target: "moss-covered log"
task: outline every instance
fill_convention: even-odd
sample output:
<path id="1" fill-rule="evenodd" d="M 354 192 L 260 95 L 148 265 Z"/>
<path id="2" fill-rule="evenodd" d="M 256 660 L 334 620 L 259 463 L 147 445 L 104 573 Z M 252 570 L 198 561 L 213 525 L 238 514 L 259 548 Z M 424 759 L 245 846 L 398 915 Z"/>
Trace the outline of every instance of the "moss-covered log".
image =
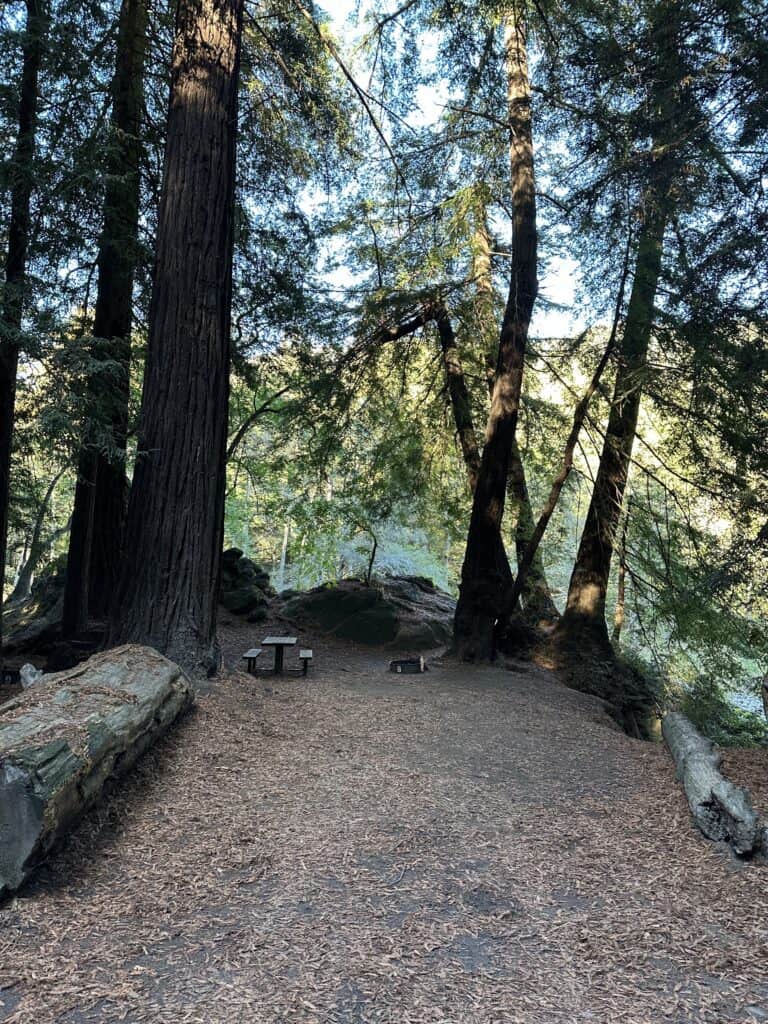
<path id="1" fill-rule="evenodd" d="M 738 855 L 747 856 L 760 852 L 763 846 L 765 833 L 751 804 L 749 793 L 725 779 L 719 771 L 720 757 L 714 750 L 712 742 L 700 735 L 690 721 L 682 713 L 674 712 L 666 716 L 662 724 L 663 734 L 677 767 L 677 774 L 683 786 L 695 823 L 707 838 L 728 843 Z"/>
<path id="2" fill-rule="evenodd" d="M 180 668 L 150 648 L 127 645 L 96 655 L 75 669 L 42 678 L 20 696 L 0 709 L 0 897 L 19 887 L 54 844 L 101 794 L 109 781 L 124 772 L 194 701 L 190 684 Z"/>

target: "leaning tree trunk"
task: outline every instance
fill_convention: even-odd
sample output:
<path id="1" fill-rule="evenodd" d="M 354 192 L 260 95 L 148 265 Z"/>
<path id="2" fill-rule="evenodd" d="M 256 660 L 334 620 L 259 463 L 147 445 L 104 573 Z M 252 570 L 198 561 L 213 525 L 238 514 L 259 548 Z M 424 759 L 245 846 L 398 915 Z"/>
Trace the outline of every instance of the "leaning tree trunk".
<path id="1" fill-rule="evenodd" d="M 12 592 L 8 599 L 9 603 L 22 601 L 30 596 L 34 574 L 45 552 L 46 546 L 50 545 L 50 538 L 44 543 L 42 534 L 53 493 L 64 471 L 60 470 L 50 482 L 38 509 L 28 550 L 24 561 L 20 569 Z M 55 531 L 54 536 L 61 535 Z"/>
<path id="2" fill-rule="evenodd" d="M 531 94 L 528 67 L 525 17 L 520 13 L 505 20 L 505 45 L 508 91 L 513 219 L 512 265 L 509 293 L 503 318 L 486 436 L 473 502 L 454 627 L 454 642 L 457 655 L 464 660 L 489 660 L 494 657 L 497 619 L 503 616 L 512 581 L 501 533 L 511 449 L 514 441 L 519 407 L 528 331 L 537 292 L 537 248 L 536 205 L 531 120 Z"/>
<path id="3" fill-rule="evenodd" d="M 535 524 L 532 529 L 522 552 L 518 549 L 518 571 L 510 598 L 510 606 L 514 607 L 515 602 L 525 587 L 528 574 L 534 567 L 540 544 L 572 469 L 575 451 L 591 400 L 598 388 L 602 375 L 615 348 L 618 332 L 629 268 L 631 238 L 629 238 L 617 296 L 613 323 L 607 344 L 585 392 L 574 410 L 571 429 L 565 444 L 561 465 L 552 483 L 548 497 Z"/>
<path id="4" fill-rule="evenodd" d="M 471 399 L 464 375 L 460 354 L 451 322 L 445 309 L 440 308 L 436 318 L 448 393 L 452 410 L 455 428 L 467 474 L 470 490 L 474 492 L 480 464 L 480 456 L 471 408 Z"/>
<path id="5" fill-rule="evenodd" d="M 80 455 L 71 530 L 62 626 L 66 636 L 84 630 L 89 616 L 106 619 L 118 576 L 127 493 L 125 459 L 129 395 L 130 358 L 134 273 L 138 252 L 142 110 L 147 24 L 147 0 L 123 0 L 119 19 L 110 134 L 107 153 L 103 227 L 98 253 L 98 286 L 93 329 L 95 340 L 93 359 L 97 366 L 91 388 L 107 406 L 112 451 L 107 456 L 101 448 L 86 448 Z"/>
<path id="6" fill-rule="evenodd" d="M 497 342 L 490 234 L 487 223 L 486 197 L 482 191 L 476 216 L 477 220 L 472 240 L 472 276 L 475 287 L 474 296 L 474 318 L 485 355 L 488 386 L 492 398 L 497 358 Z M 514 443 L 511 450 L 507 492 L 508 509 L 514 513 L 511 517 L 517 555 L 518 575 L 520 571 L 521 556 L 533 531 L 533 516 L 523 460 L 518 445 Z M 541 619 L 556 620 L 559 616 L 546 577 L 541 552 L 537 549 L 533 556 L 530 568 L 530 578 L 526 575 L 512 606 L 517 606 L 517 597 L 521 597 L 527 618 L 536 621 Z"/>
<path id="7" fill-rule="evenodd" d="M 2 598 L 4 588 L 10 490 L 10 470 L 15 411 L 16 383 L 23 311 L 30 224 L 30 204 L 34 181 L 33 165 L 39 96 L 38 81 L 47 26 L 47 10 L 43 0 L 26 0 L 26 22 L 22 45 L 22 63 L 18 113 L 18 131 L 11 167 L 11 208 L 8 228 L 4 286 L 0 316 L 0 661 L 2 657 Z"/>
<path id="8" fill-rule="evenodd" d="M 635 274 L 625 322 L 610 414 L 591 500 L 571 578 L 565 612 L 560 624 L 563 635 L 589 637 L 600 648 L 608 649 L 609 643 L 605 614 L 607 590 L 614 544 L 626 486 L 646 372 L 648 350 L 652 331 L 655 297 L 661 269 L 663 240 L 667 219 L 667 195 L 654 191 L 646 195 L 645 217 L 639 238 Z"/>
<path id="9" fill-rule="evenodd" d="M 647 369 L 647 358 L 654 318 L 654 306 L 661 271 L 664 236 L 673 200 L 672 193 L 679 160 L 678 147 L 699 128 L 696 104 L 692 101 L 688 76 L 680 58 L 680 5 L 657 3 L 651 11 L 650 44 L 656 57 L 656 72 L 651 69 L 647 110 L 655 128 L 649 163 L 649 179 L 643 195 L 633 283 L 620 347 L 613 398 L 599 466 L 570 584 L 565 613 L 560 624 L 560 636 L 571 645 L 593 644 L 599 652 L 611 653 L 605 614 L 606 596 L 615 539 L 621 512 Z"/>
<path id="10" fill-rule="evenodd" d="M 516 441 L 512 445 L 508 483 L 508 500 L 514 532 L 518 575 L 520 574 L 527 548 L 534 531 L 534 520 L 522 456 Z M 559 612 L 554 603 L 546 576 L 540 547 L 537 546 L 527 571 L 522 580 L 519 592 L 525 619 L 535 624 L 543 620 L 551 623 L 559 620 Z"/>
<path id="11" fill-rule="evenodd" d="M 110 632 L 111 643 L 135 640 L 155 647 L 191 671 L 215 672 L 219 659 L 215 633 L 224 514 L 235 167 L 238 78 L 243 9 L 242 0 L 186 0 L 178 6 L 162 196 L 158 217 L 157 249 L 137 459 L 127 518 L 123 566 Z"/>

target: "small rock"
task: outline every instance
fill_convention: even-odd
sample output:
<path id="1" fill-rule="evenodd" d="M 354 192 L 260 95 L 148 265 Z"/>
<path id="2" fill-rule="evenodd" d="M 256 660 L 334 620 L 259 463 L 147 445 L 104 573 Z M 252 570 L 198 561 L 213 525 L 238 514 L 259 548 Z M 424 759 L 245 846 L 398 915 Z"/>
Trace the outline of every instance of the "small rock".
<path id="1" fill-rule="evenodd" d="M 23 689 L 27 689 L 44 676 L 43 670 L 38 669 L 30 663 L 25 663 L 20 670 L 20 681 Z"/>

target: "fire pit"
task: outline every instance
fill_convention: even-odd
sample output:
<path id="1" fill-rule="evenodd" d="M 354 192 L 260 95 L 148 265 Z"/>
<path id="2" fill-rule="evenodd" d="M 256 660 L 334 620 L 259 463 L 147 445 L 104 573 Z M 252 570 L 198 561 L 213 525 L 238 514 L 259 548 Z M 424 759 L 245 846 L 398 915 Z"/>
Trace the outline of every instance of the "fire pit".
<path id="1" fill-rule="evenodd" d="M 390 672 L 401 674 L 420 674 L 429 670 L 422 656 L 417 658 L 393 660 L 390 663 L 389 668 Z"/>

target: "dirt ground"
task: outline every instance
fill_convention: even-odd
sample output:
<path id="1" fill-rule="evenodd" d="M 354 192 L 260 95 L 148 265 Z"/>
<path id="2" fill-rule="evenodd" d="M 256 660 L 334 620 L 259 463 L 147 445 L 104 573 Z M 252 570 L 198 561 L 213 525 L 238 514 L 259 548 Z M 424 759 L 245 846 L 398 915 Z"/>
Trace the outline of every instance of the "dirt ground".
<path id="1" fill-rule="evenodd" d="M 240 654 L 268 630 L 229 623 L 221 631 L 229 671 L 198 703 L 197 709 L 84 821 L 26 889 L 0 909 L 0 1019 L 8 1024 L 104 1024 L 115 1021 L 161 1024 L 432 1024 L 578 1024 L 647 1024 L 768 1020 L 768 868 L 736 862 L 695 834 L 664 748 L 630 739 L 614 728 L 594 700 L 561 687 L 547 672 L 528 666 L 474 670 L 445 661 L 423 676 L 394 676 L 386 671 L 390 656 L 303 636 L 316 650 L 310 677 L 252 678 L 240 672 Z M 768 799 L 766 754 L 736 753 L 728 765 Z"/>

